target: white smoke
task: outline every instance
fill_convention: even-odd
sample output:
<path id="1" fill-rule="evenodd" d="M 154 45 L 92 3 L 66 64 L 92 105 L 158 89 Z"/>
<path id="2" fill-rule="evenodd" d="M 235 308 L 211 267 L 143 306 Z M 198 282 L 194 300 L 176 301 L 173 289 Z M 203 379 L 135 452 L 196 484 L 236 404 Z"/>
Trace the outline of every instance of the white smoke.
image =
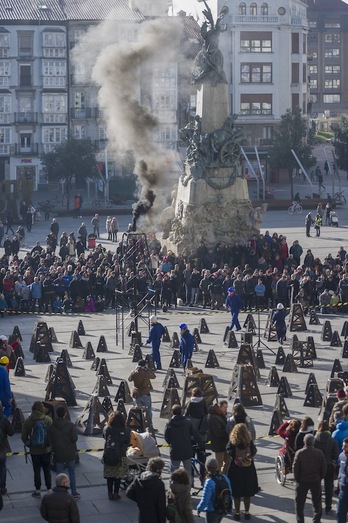
<path id="1" fill-rule="evenodd" d="M 110 19 L 87 32 L 74 50 L 75 65 L 99 86 L 99 106 L 103 111 L 107 124 L 107 132 L 109 140 L 114 147 L 133 150 L 137 163 L 140 167 L 137 171 L 140 187 L 140 200 L 145 200 L 149 190 L 156 194 L 151 212 L 147 216 L 150 221 L 166 206 L 165 202 L 170 188 L 166 186 L 166 175 L 167 167 L 165 154 L 154 143 L 152 134 L 159 123 L 153 112 L 152 87 L 153 70 L 154 64 L 166 64 L 180 61 L 180 36 L 183 26 L 178 19 L 165 17 L 136 24 L 121 24 Z M 138 34 L 135 41 L 120 41 L 120 34 Z"/>

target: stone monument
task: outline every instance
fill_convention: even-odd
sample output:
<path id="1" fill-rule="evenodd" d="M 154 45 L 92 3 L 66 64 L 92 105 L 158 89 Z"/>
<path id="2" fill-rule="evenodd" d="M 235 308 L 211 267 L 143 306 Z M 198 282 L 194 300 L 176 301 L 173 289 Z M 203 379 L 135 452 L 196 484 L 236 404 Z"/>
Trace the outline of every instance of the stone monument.
<path id="1" fill-rule="evenodd" d="M 172 195 L 172 205 L 163 211 L 161 219 L 163 230 L 163 239 L 167 239 L 167 245 L 179 252 L 184 248 L 195 249 L 202 240 L 208 248 L 212 248 L 219 242 L 244 242 L 254 233 L 259 232 L 265 207 L 253 208 L 249 199 L 247 181 L 241 177 L 241 142 L 244 134 L 236 127 L 236 116 L 229 116 L 228 89 L 227 82 L 223 67 L 223 58 L 219 45 L 219 34 L 227 28 L 221 23 L 229 8 L 224 5 L 215 23 L 208 4 L 203 0 L 206 8 L 203 12 L 205 19 L 200 30 L 205 43 L 195 59 L 192 71 L 192 83 L 197 86 L 197 106 L 194 121 L 179 131 L 180 138 L 187 146 L 184 170 Z"/>

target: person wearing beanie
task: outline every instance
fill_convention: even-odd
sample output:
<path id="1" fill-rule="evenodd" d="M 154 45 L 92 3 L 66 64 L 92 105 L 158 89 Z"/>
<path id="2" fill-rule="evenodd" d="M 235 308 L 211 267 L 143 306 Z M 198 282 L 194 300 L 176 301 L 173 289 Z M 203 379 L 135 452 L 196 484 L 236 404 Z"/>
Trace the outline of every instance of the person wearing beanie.
<path id="1" fill-rule="evenodd" d="M 179 325 L 181 337 L 179 348 L 180 350 L 184 372 L 186 368 L 188 360 L 192 358 L 193 351 L 194 347 L 194 338 L 189 331 L 187 324 L 183 323 Z"/>
<path id="2" fill-rule="evenodd" d="M 2 404 L 2 410 L 5 416 L 9 416 L 11 413 L 12 393 L 10 384 L 9 375 L 6 368 L 9 363 L 9 358 L 6 356 L 2 356 L 0 359 L 0 400 Z"/>
<path id="3" fill-rule="evenodd" d="M 136 368 L 130 375 L 128 379 L 129 382 L 133 382 L 134 384 L 131 394 L 137 406 L 142 407 L 146 407 L 148 412 L 149 420 L 150 425 L 152 426 L 152 403 L 150 391 L 151 387 L 151 380 L 156 378 L 156 374 L 152 370 L 148 368 L 145 361 L 143 359 L 139 360 Z"/>
<path id="4" fill-rule="evenodd" d="M 224 514 L 218 514 L 215 509 L 215 500 L 216 480 L 220 480 L 223 479 L 226 483 L 229 489 L 231 497 L 232 499 L 232 490 L 229 478 L 225 475 L 220 473 L 220 468 L 217 460 L 212 457 L 208 457 L 206 461 L 207 479 L 205 481 L 201 499 L 197 507 L 197 514 L 200 515 L 200 512 L 206 512 L 206 522 L 208 523 L 212 522 L 219 523 L 223 520 Z"/>
<path id="5" fill-rule="evenodd" d="M 272 317 L 272 326 L 275 326 L 276 329 L 278 342 L 282 345 L 284 341 L 286 338 L 286 333 L 287 329 L 285 319 L 288 314 L 282 303 L 278 303 L 277 308 Z"/>
<path id="6" fill-rule="evenodd" d="M 162 324 L 158 322 L 157 317 L 153 315 L 150 318 L 151 329 L 150 330 L 148 339 L 146 342 L 147 344 L 151 343 L 152 347 L 152 353 L 153 359 L 156 365 L 157 370 L 162 370 L 161 360 L 160 355 L 160 346 L 162 337 L 165 333 L 165 330 Z"/>
<path id="7" fill-rule="evenodd" d="M 7 493 L 6 484 L 7 467 L 6 466 L 6 453 L 11 450 L 8 441 L 7 436 L 14 436 L 14 428 L 8 418 L 3 413 L 2 403 L 0 401 L 0 430 L 3 435 L 0 442 L 0 494 L 3 495 Z"/>
<path id="8" fill-rule="evenodd" d="M 242 301 L 240 297 L 236 293 L 234 288 L 230 287 L 228 290 L 228 295 L 225 304 L 226 308 L 230 310 L 231 314 L 231 321 L 230 330 L 231 332 L 235 326 L 236 330 L 240 332 L 241 328 L 238 318 L 239 312 L 242 307 Z"/>

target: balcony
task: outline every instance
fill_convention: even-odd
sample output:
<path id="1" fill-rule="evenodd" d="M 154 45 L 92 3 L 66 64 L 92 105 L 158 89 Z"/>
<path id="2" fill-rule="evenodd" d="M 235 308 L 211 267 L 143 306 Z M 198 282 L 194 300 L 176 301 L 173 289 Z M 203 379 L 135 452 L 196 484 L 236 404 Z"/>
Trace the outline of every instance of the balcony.
<path id="1" fill-rule="evenodd" d="M 238 15 L 231 17 L 232 19 L 232 23 L 235 24 L 278 24 L 279 22 L 279 18 L 277 15 L 271 16 L 268 15 L 264 16 L 241 15 L 240 15 Z"/>
<path id="2" fill-rule="evenodd" d="M 105 138 L 104 140 L 98 140 L 92 141 L 92 143 L 94 146 L 96 152 L 99 152 L 105 150 L 106 146 L 107 146 L 108 142 Z"/>
<path id="3" fill-rule="evenodd" d="M 98 108 L 96 107 L 92 107 L 94 108 L 71 108 L 70 110 L 71 114 L 71 118 L 78 119 L 99 118 L 100 116 L 100 112 Z"/>
<path id="4" fill-rule="evenodd" d="M 37 112 L 32 112 L 28 111 L 30 112 L 25 112 L 15 113 L 15 123 L 37 123 L 37 119 L 38 115 Z"/>
<path id="5" fill-rule="evenodd" d="M 35 143 L 27 146 L 23 146 L 19 143 L 18 142 L 15 146 L 14 154 L 17 155 L 25 155 L 38 154 L 39 150 L 39 144 Z"/>

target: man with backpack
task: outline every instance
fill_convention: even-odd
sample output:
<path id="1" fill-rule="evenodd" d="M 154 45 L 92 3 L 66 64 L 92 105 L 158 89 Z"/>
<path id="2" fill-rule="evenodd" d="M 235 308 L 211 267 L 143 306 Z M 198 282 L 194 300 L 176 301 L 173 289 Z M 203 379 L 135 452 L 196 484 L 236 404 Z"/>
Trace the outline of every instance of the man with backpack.
<path id="1" fill-rule="evenodd" d="M 220 473 L 220 468 L 216 459 L 209 456 L 206 462 L 207 476 L 204 486 L 201 500 L 197 507 L 197 515 L 199 516 L 201 512 L 206 512 L 206 521 L 210 523 L 220 523 L 225 515 L 231 512 L 232 508 L 232 491 L 229 478 L 225 475 Z"/>
<path id="2" fill-rule="evenodd" d="M 29 447 L 29 451 L 31 456 L 34 474 L 34 480 L 35 490 L 31 495 L 37 498 L 41 497 L 41 469 L 43 470 L 45 483 L 47 490 L 51 492 L 51 473 L 50 468 L 51 448 L 49 436 L 49 428 L 52 423 L 52 419 L 45 415 L 45 408 L 41 401 L 35 401 L 32 406 L 32 411 L 30 415 L 24 422 L 21 438 L 25 446 Z"/>

